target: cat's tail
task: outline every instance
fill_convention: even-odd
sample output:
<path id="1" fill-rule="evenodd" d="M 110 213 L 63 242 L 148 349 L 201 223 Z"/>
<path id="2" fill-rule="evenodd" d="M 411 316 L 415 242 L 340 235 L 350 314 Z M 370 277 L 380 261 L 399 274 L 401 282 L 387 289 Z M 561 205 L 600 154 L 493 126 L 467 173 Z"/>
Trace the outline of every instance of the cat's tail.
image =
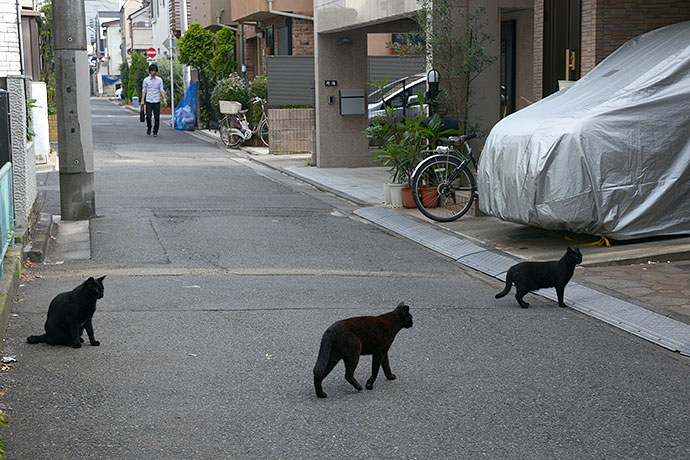
<path id="1" fill-rule="evenodd" d="M 512 275 L 511 271 L 508 271 L 506 275 L 506 283 L 505 287 L 503 291 L 495 295 L 495 299 L 501 298 L 508 294 L 510 291 L 512 287 Z"/>
<path id="2" fill-rule="evenodd" d="M 321 342 L 318 357 L 313 371 L 316 378 L 318 376 L 322 378 L 324 374 L 330 359 L 331 351 L 333 343 L 333 334 L 326 332 L 323 336 Z"/>
<path id="3" fill-rule="evenodd" d="M 27 337 L 27 342 L 31 344 L 43 343 L 47 341 L 46 337 L 46 333 L 42 335 L 38 336 L 33 335 Z"/>

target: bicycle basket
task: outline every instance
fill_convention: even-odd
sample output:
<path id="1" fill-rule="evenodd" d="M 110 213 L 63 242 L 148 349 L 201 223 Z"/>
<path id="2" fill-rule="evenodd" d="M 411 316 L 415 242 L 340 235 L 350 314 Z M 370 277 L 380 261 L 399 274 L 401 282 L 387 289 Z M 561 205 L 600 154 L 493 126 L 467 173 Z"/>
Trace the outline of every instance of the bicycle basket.
<path id="1" fill-rule="evenodd" d="M 223 100 L 219 101 L 220 111 L 223 114 L 234 114 L 238 113 L 242 109 L 242 105 L 240 102 L 232 101 L 226 101 Z"/>

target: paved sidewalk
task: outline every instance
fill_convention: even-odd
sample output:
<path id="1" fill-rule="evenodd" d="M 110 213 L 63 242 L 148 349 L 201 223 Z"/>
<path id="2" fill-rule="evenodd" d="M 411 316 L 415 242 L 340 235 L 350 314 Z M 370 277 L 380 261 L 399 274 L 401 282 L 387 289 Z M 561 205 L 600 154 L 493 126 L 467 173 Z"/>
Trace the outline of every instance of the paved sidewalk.
<path id="1" fill-rule="evenodd" d="M 583 265 L 576 267 L 575 276 L 566 292 L 566 303 L 585 313 L 671 349 L 680 350 L 690 356 L 690 237 L 661 239 L 637 242 L 614 242 L 611 247 L 596 244 L 598 239 L 591 236 L 549 231 L 524 225 L 505 222 L 490 216 L 464 216 L 455 222 L 439 223 L 426 218 L 417 209 L 393 209 L 385 206 L 382 184 L 389 178 L 387 167 L 351 168 L 317 168 L 308 166 L 311 155 L 270 155 L 267 148 L 244 147 L 233 152 L 364 206 L 356 214 L 386 228 L 491 276 L 504 279 L 507 268 L 514 263 L 524 260 L 554 260 L 560 258 L 567 245 L 579 244 L 584 257 Z M 214 143 L 217 139 L 214 131 L 195 133 Z M 556 298 L 552 289 L 539 291 L 539 295 Z"/>

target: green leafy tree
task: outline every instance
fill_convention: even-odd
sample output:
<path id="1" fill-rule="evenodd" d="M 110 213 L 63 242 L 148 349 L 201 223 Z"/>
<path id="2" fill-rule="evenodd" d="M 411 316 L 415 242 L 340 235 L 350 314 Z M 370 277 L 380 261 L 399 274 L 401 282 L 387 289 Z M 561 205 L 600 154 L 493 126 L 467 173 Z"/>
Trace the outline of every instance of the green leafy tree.
<path id="1" fill-rule="evenodd" d="M 38 33 L 39 49 L 41 64 L 41 81 L 46 82 L 48 110 L 49 115 L 56 113 L 56 105 L 54 63 L 54 55 L 52 37 L 52 7 L 51 0 L 46 0 L 39 9 L 40 15 L 38 19 Z"/>
<path id="2" fill-rule="evenodd" d="M 174 97 L 176 102 L 182 98 L 184 90 L 183 85 L 183 69 L 182 65 L 176 56 L 173 60 Z M 158 62 L 158 75 L 162 78 L 168 101 L 170 101 L 170 59 L 163 59 Z"/>
<path id="3" fill-rule="evenodd" d="M 211 61 L 211 67 L 213 74 L 215 80 L 220 80 L 227 77 L 236 70 L 237 63 L 234 58 L 234 49 L 236 40 L 234 32 L 230 29 L 222 28 L 215 35 L 215 54 Z"/>
<path id="4" fill-rule="evenodd" d="M 126 60 L 119 65 L 121 83 L 122 85 L 124 97 L 126 99 L 128 98 L 129 76 L 129 65 Z"/>
<path id="5" fill-rule="evenodd" d="M 439 70 L 445 83 L 440 96 L 441 101 L 447 106 L 451 115 L 460 117 L 460 125 L 465 133 L 478 131 L 477 123 L 470 119 L 469 112 L 472 105 L 472 83 L 487 67 L 496 61 L 496 57 L 488 54 L 485 47 L 494 41 L 493 37 L 484 31 L 488 23 L 486 16 L 486 9 L 480 5 L 472 10 L 461 9 L 459 15 L 456 11 L 456 2 L 452 0 L 419 0 L 420 9 L 414 19 L 426 41 L 420 42 L 417 32 L 402 35 L 401 43 L 387 43 L 390 48 L 402 55 L 425 55 L 428 65 Z"/>
<path id="6" fill-rule="evenodd" d="M 135 52 L 131 55 L 131 64 L 129 68 L 128 83 L 128 96 L 130 100 L 135 96 L 139 96 L 140 98 L 143 80 L 148 76 L 148 62 L 144 57 Z"/>
<path id="7" fill-rule="evenodd" d="M 197 23 L 193 23 L 178 41 L 179 57 L 181 63 L 189 65 L 197 70 L 199 74 L 199 99 L 202 103 L 201 108 L 201 121 L 204 125 L 208 124 L 209 120 L 215 120 L 215 113 L 210 103 L 210 93 L 215 85 L 214 75 L 211 66 L 211 62 L 215 54 L 214 38 L 212 33 Z"/>

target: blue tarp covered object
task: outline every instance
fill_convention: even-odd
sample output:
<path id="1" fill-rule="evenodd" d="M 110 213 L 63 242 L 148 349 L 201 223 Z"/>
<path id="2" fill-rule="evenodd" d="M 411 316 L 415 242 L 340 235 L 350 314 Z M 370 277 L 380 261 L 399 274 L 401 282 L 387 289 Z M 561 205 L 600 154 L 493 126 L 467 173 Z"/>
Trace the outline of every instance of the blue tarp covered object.
<path id="1" fill-rule="evenodd" d="M 113 84 L 119 80 L 120 79 L 120 75 L 116 75 L 115 78 L 110 77 L 105 75 L 102 75 L 102 78 L 104 86 L 108 86 Z"/>
<path id="2" fill-rule="evenodd" d="M 196 122 L 197 82 L 192 82 L 188 87 L 181 101 L 177 104 L 170 122 L 172 127 L 174 119 L 174 128 L 177 130 L 184 130 L 191 131 L 194 129 Z"/>

